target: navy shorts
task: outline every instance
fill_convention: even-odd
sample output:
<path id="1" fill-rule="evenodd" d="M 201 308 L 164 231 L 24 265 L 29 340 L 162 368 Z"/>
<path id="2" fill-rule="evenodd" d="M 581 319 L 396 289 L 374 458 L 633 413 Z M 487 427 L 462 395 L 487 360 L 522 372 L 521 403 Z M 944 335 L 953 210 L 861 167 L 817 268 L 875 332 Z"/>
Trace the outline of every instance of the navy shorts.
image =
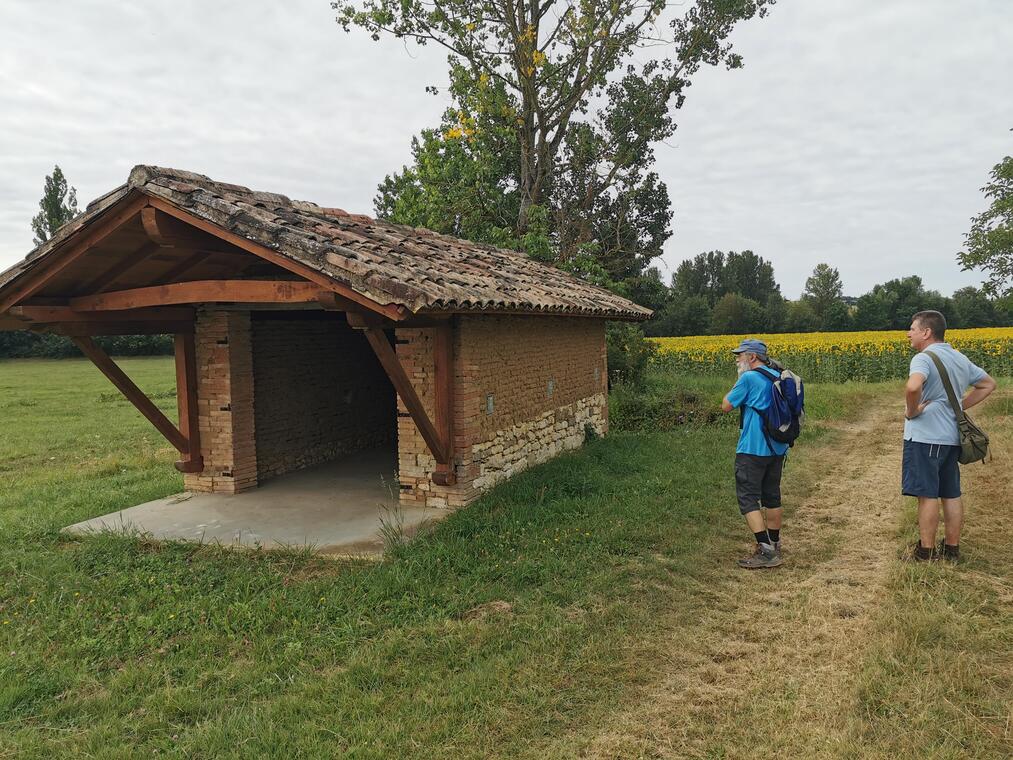
<path id="1" fill-rule="evenodd" d="M 737 453 L 735 459 L 735 471 L 736 493 L 740 511 L 743 515 L 760 509 L 761 502 L 764 508 L 778 508 L 782 507 L 780 486 L 785 456 L 765 456 Z"/>
<path id="2" fill-rule="evenodd" d="M 902 493 L 907 496 L 951 499 L 961 496 L 958 458 L 961 446 L 933 444 L 904 440 L 903 445 L 902 476 Z"/>

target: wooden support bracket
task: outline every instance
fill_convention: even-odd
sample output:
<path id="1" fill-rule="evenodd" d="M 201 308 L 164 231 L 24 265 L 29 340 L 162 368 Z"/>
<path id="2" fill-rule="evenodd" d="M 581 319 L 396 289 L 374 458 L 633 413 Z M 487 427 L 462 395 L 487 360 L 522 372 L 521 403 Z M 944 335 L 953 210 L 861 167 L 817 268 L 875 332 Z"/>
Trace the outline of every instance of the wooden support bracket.
<path id="1" fill-rule="evenodd" d="M 84 336 L 73 336 L 71 339 L 80 349 L 113 384 L 169 442 L 175 448 L 183 454 L 185 466 L 195 466 L 200 460 L 199 448 L 191 453 L 191 441 L 178 429 L 172 423 L 91 338 Z M 192 412 L 187 408 L 187 422 L 182 424 L 196 440 L 196 427 L 192 423 Z M 195 388 L 196 370 L 194 364 L 193 371 L 194 382 L 192 386 L 186 387 L 180 395 L 187 395 L 190 399 L 191 388 Z M 180 376 L 179 359 L 177 355 L 177 378 Z"/>
<path id="2" fill-rule="evenodd" d="M 412 418 L 437 462 L 437 471 L 432 479 L 436 484 L 449 485 L 455 482 L 453 473 L 451 416 L 450 401 L 452 372 L 446 363 L 448 352 L 445 346 L 449 343 L 449 330 L 443 339 L 437 338 L 437 343 L 443 346 L 443 360 L 437 360 L 436 410 L 436 424 L 431 420 L 381 326 L 371 318 L 349 312 L 348 317 L 349 324 L 354 328 L 362 330 L 366 338 Z"/>

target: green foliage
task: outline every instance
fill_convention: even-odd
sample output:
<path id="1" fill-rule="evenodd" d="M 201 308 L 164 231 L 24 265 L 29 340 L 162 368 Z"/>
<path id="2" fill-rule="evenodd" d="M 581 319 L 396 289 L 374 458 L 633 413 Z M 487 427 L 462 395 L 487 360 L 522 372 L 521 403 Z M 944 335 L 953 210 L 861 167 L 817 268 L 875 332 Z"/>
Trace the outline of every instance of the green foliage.
<path id="1" fill-rule="evenodd" d="M 53 174 L 46 177 L 43 196 L 39 203 L 40 211 L 32 220 L 31 224 L 35 234 L 34 243 L 37 247 L 50 239 L 60 227 L 78 214 L 76 194 L 76 188 L 69 187 L 60 166 L 55 166 Z"/>
<path id="2" fill-rule="evenodd" d="M 43 334 L 26 331 L 0 331 L 0 359 L 9 358 L 56 358 L 79 357 L 81 352 L 68 337 L 51 334 Z M 171 335 L 129 335 L 127 336 L 104 336 L 96 338 L 96 343 L 108 353 L 115 356 L 155 356 L 172 355 L 174 351 L 173 339 Z"/>
<path id="3" fill-rule="evenodd" d="M 661 0 L 620 0 L 612 4 L 548 3 L 520 10 L 510 3 L 462 0 L 436 5 L 400 0 L 366 0 L 332 3 L 346 32 L 357 25 L 377 39 L 386 34 L 423 44 L 435 43 L 449 50 L 451 108 L 444 115 L 440 128 L 426 131 L 412 143 L 413 165 L 383 181 L 376 203 L 377 215 L 400 223 L 417 224 L 482 242 L 518 248 L 561 265 L 582 253 L 594 256 L 614 282 L 637 276 L 660 251 L 670 232 L 671 209 L 667 190 L 655 171 L 653 146 L 675 133 L 671 110 L 680 108 L 692 78 L 703 64 L 741 67 L 742 61 L 726 40 L 738 21 L 764 15 L 773 0 L 702 0 L 675 18 L 659 18 L 668 6 Z M 664 55 L 637 56 L 643 47 L 666 45 Z M 545 226 L 529 239 L 539 208 L 545 211 Z"/>
<path id="4" fill-rule="evenodd" d="M 992 205 L 973 219 L 971 229 L 965 237 L 965 250 L 957 254 L 958 261 L 964 269 L 981 269 L 988 273 L 989 278 L 984 287 L 988 294 L 1007 296 L 1013 294 L 1013 157 L 1007 156 L 993 168 L 990 181 L 981 190 Z"/>
<path id="5" fill-rule="evenodd" d="M 991 301 L 983 290 L 970 286 L 955 291 L 951 299 L 951 306 L 946 314 L 948 326 L 958 328 L 1000 326 L 1000 318 L 997 312 L 997 302 Z"/>
<path id="6" fill-rule="evenodd" d="M 813 273 L 806 281 L 802 299 L 811 305 L 819 330 L 828 331 L 843 331 L 851 328 L 851 318 L 847 306 L 843 300 L 843 285 L 838 270 L 825 263 L 820 263 L 814 269 Z"/>
<path id="7" fill-rule="evenodd" d="M 608 378 L 610 387 L 617 382 L 636 387 L 642 383 L 650 361 L 657 353 L 657 345 L 653 341 L 647 340 L 639 326 L 631 323 L 609 322 L 606 331 Z"/>
<path id="8" fill-rule="evenodd" d="M 910 325 L 911 315 L 922 310 L 937 310 L 946 314 L 949 305 L 948 300 L 936 291 L 925 289 L 919 276 L 910 276 L 893 280 L 874 286 L 872 290 L 857 299 L 854 321 L 854 330 L 906 330 Z"/>
<path id="9" fill-rule="evenodd" d="M 758 302 L 735 293 L 726 293 L 715 305 L 711 316 L 710 333 L 715 334 L 736 334 L 763 331 L 765 317 L 763 308 Z"/>
<path id="10" fill-rule="evenodd" d="M 764 305 L 772 298 L 781 298 L 780 287 L 775 281 L 772 264 L 747 249 L 741 252 L 730 252 L 712 251 L 700 254 L 692 259 L 681 262 L 673 277 L 672 290 L 676 297 L 685 298 L 702 295 L 712 307 L 727 293 L 736 293 Z"/>
<path id="11" fill-rule="evenodd" d="M 785 328 L 787 332 L 814 332 L 819 330 L 819 319 L 815 312 L 811 303 L 805 300 L 789 302 L 785 323 Z"/>

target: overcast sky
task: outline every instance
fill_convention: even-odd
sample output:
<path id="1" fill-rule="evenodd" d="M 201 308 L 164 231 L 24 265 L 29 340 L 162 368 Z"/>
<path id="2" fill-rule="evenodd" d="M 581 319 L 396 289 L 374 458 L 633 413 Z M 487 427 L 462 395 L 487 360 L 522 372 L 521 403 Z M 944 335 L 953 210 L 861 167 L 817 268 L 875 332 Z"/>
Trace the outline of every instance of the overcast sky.
<path id="1" fill-rule="evenodd" d="M 657 147 L 658 168 L 675 205 L 674 233 L 659 264 L 667 278 L 681 260 L 706 250 L 751 250 L 772 261 L 785 295 L 797 298 L 814 264 L 826 261 L 840 270 L 846 294 L 859 295 L 878 282 L 915 273 L 944 294 L 983 278 L 960 271 L 955 259 L 972 216 L 985 208 L 981 189 L 992 166 L 1013 151 L 1013 7 L 1009 0 L 781 0 L 768 17 L 741 25 L 732 37 L 747 64 L 741 71 L 703 70 L 692 85 L 671 143 Z M 143 3 L 114 0 L 4 0 L 0 5 L 0 271 L 32 249 L 31 217 L 36 213 L 45 175 L 58 163 L 78 191 L 80 205 L 124 182 L 132 165 L 146 163 L 193 170 L 221 180 L 370 214 L 377 183 L 409 160 L 410 138 L 424 127 L 435 125 L 447 101 L 424 93 L 425 85 L 445 82 L 445 57 L 436 49 L 407 48 L 395 40 L 373 43 L 365 32 L 342 33 L 326 0 Z"/>

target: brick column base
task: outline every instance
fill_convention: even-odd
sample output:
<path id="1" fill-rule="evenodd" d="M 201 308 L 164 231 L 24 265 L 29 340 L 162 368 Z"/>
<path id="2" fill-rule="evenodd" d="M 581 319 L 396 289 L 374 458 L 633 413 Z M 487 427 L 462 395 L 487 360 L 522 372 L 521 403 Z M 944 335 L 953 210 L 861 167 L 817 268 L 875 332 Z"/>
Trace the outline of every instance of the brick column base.
<path id="1" fill-rule="evenodd" d="M 196 335 L 198 418 L 204 467 L 203 472 L 184 475 L 184 486 L 187 491 L 234 494 L 257 486 L 257 462 L 254 421 L 254 395 L 250 312 L 200 309 L 197 316 Z"/>

